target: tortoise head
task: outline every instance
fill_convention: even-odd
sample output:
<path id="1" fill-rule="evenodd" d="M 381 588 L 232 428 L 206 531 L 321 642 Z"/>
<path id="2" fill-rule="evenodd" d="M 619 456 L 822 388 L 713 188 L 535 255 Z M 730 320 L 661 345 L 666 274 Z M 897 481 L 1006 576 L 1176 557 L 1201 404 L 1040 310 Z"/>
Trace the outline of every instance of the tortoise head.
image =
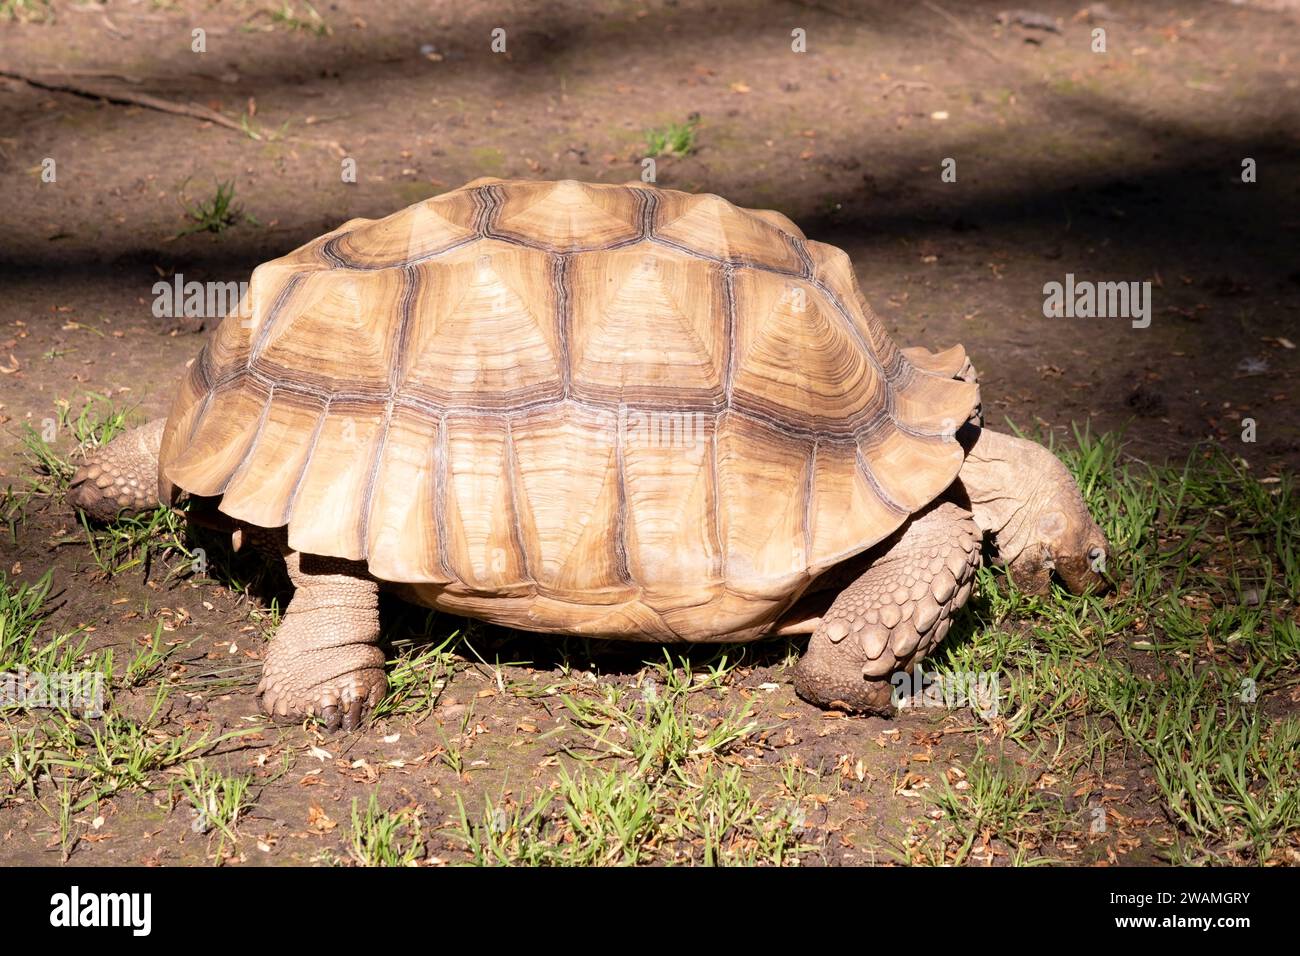
<path id="1" fill-rule="evenodd" d="M 959 477 L 977 524 L 990 535 L 999 560 L 1007 565 L 1011 577 L 1020 589 L 1035 594 L 1047 593 L 1054 573 L 1073 593 L 1104 590 L 1109 583 L 1105 568 L 1111 550 L 1103 532 L 1093 519 L 1071 474 L 1054 454 L 1037 443 L 984 428 L 965 433 L 968 452 Z"/>
<path id="2" fill-rule="evenodd" d="M 1081 594 L 1103 590 L 1107 587 L 1106 564 L 1110 551 L 1106 538 L 1089 513 L 1072 481 L 1040 499 L 1038 512 L 1032 521 L 1025 523 L 1020 541 L 998 539 L 998 548 L 1008 563 L 1008 570 L 1018 587 L 1030 593 L 1047 592 L 1052 574 L 1056 575 L 1072 593 Z"/>

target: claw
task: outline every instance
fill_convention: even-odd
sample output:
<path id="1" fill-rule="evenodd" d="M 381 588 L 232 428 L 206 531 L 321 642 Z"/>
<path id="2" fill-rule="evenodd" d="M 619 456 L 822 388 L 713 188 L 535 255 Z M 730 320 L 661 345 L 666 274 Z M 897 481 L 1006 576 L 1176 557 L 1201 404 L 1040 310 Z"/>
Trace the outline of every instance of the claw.
<path id="1" fill-rule="evenodd" d="M 362 681 L 358 686 L 340 686 L 329 684 L 301 690 L 294 688 L 287 689 L 277 686 L 268 687 L 262 695 L 263 710 L 277 723 L 300 723 L 304 717 L 316 717 L 328 733 L 340 730 L 349 732 L 362 728 L 369 711 L 382 695 L 384 686 Z"/>
<path id="2" fill-rule="evenodd" d="M 347 711 L 343 719 L 343 729 L 350 732 L 358 728 L 361 722 L 363 710 L 363 701 L 359 699 L 354 699 Z"/>

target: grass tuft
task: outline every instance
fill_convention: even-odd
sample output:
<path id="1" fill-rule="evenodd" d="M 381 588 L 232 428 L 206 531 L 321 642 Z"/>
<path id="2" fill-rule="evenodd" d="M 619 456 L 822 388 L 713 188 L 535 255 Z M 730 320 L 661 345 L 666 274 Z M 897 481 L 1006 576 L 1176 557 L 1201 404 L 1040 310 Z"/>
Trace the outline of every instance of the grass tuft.
<path id="1" fill-rule="evenodd" d="M 671 123 L 661 127 L 645 130 L 647 155 L 651 157 L 683 157 L 695 151 L 698 123 L 698 117 L 691 117 L 684 123 Z"/>

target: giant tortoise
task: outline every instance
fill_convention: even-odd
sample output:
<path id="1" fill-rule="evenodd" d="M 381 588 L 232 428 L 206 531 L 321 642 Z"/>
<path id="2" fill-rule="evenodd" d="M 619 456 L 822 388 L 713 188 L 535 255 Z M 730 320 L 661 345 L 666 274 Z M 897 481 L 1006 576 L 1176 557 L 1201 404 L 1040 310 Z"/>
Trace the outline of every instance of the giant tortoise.
<path id="1" fill-rule="evenodd" d="M 845 252 L 811 240 L 777 211 L 742 209 L 721 198 L 646 186 L 480 179 L 379 220 L 355 219 L 253 272 L 242 306 L 223 320 L 177 387 L 169 415 L 116 438 L 76 473 L 69 499 L 95 519 L 191 497 L 193 513 L 206 512 L 284 561 L 295 592 L 268 651 L 259 692 L 270 715 L 354 728 L 386 690 L 377 601 L 380 587 L 435 609 L 529 631 L 661 642 L 744 642 L 772 634 L 811 635 L 793 677 L 798 694 L 817 704 L 876 714 L 890 711 L 893 674 L 910 671 L 938 644 L 968 596 L 985 546 L 1027 590 L 1045 591 L 1054 573 L 1074 592 L 1098 585 L 1107 544 L 1064 466 L 1039 444 L 980 427 L 978 385 L 964 349 L 899 348 L 863 298 Z"/>

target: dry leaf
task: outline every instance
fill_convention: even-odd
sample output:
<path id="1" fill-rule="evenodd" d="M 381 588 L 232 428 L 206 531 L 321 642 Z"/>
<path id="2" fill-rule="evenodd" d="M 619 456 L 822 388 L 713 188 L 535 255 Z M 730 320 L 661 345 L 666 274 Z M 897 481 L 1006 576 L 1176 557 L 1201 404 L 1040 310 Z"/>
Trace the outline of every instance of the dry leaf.
<path id="1" fill-rule="evenodd" d="M 313 804 L 309 806 L 308 817 L 308 824 L 309 828 L 317 832 L 324 833 L 332 830 L 338 825 L 323 810 L 319 805 Z"/>

